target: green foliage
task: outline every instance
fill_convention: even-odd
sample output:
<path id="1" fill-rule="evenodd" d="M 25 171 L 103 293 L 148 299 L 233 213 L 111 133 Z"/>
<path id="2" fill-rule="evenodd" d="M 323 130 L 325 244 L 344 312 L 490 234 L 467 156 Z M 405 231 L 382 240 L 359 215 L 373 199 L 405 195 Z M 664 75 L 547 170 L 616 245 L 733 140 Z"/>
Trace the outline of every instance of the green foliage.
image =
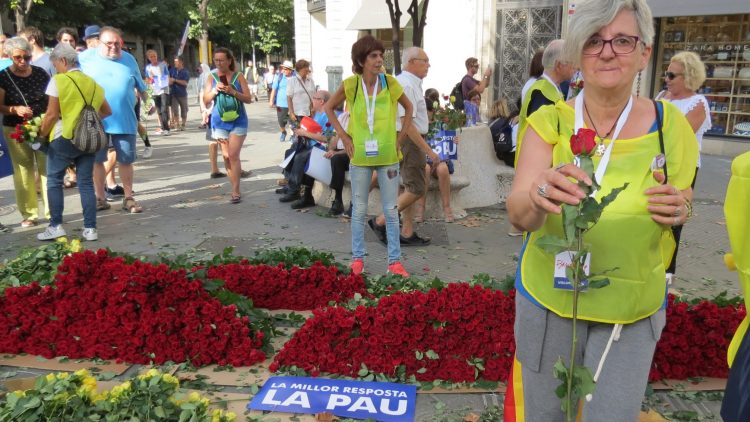
<path id="1" fill-rule="evenodd" d="M 585 366 L 574 364 L 572 366 L 573 387 L 570 393 L 570 400 L 567 400 L 568 396 L 567 387 L 571 371 L 565 364 L 560 357 L 553 367 L 554 376 L 562 382 L 555 391 L 556 396 L 561 399 L 561 410 L 567 414 L 575 413 L 577 403 L 587 395 L 593 393 L 595 389 L 595 384 L 591 371 Z"/>
<path id="2" fill-rule="evenodd" d="M 303 247 L 286 247 L 279 249 L 265 249 L 261 251 L 256 251 L 254 257 L 249 259 L 250 263 L 254 265 L 263 264 L 274 266 L 282 264 L 288 269 L 297 266 L 303 268 L 310 267 L 316 262 L 320 262 L 326 266 L 336 266 L 341 271 L 348 271 L 346 266 L 337 262 L 333 254 Z"/>
<path id="3" fill-rule="evenodd" d="M 701 302 L 705 300 L 715 303 L 719 307 L 724 307 L 731 306 L 735 307 L 740 305 L 744 303 L 744 300 L 742 296 L 735 296 L 729 297 L 728 291 L 724 290 L 716 296 L 707 298 L 701 297 L 688 298 L 681 296 L 675 297 L 675 303 L 683 302 L 687 303 L 691 305 L 696 305 Z"/>
<path id="4" fill-rule="evenodd" d="M 79 248 L 78 240 L 71 244 L 66 241 L 53 242 L 34 248 L 28 248 L 22 249 L 17 258 L 0 266 L 0 294 L 6 287 L 16 287 L 30 284 L 35 281 L 39 282 L 40 286 L 49 285 L 53 283 L 57 268 L 65 256 L 72 252 L 72 248 Z"/>

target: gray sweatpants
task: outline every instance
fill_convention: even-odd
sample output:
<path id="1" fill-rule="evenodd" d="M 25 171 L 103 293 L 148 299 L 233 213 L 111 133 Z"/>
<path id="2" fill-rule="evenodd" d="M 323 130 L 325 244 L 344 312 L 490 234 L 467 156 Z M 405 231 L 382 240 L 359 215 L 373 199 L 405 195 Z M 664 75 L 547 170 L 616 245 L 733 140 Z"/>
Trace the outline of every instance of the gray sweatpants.
<path id="1" fill-rule="evenodd" d="M 537 306 L 521 295 L 517 293 L 515 322 L 516 356 L 522 366 L 524 412 L 525 422 L 551 422 L 564 421 L 565 417 L 560 407 L 560 400 L 554 393 L 560 381 L 553 376 L 553 367 L 560 356 L 568 364 L 572 334 L 572 319 L 560 317 L 552 312 Z M 660 310 L 654 315 L 623 327 L 619 341 L 613 342 L 605 361 L 591 402 L 584 402 L 582 422 L 599 422 L 603 421 L 630 422 L 637 420 L 644 395 L 655 347 L 666 322 L 665 310 Z M 583 363 L 594 374 L 613 329 L 613 324 L 598 323 L 579 320 L 577 327 L 578 337 L 578 364 Z"/>

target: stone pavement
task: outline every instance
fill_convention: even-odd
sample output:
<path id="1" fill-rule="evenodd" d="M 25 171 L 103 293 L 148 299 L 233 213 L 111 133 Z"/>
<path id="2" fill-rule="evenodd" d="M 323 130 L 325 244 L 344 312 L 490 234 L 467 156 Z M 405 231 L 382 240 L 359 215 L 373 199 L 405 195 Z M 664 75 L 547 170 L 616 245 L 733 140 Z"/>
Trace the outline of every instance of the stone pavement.
<path id="1" fill-rule="evenodd" d="M 144 213 L 131 215 L 120 209 L 120 202 L 114 203 L 112 209 L 98 213 L 99 242 L 86 244 L 87 248 L 104 247 L 133 254 L 154 255 L 161 253 L 178 254 L 197 247 L 218 253 L 227 246 L 234 246 L 236 254 L 251 255 L 256 250 L 271 247 L 299 245 L 330 251 L 342 262 L 347 262 L 350 255 L 350 232 L 347 220 L 325 217 L 330 200 L 306 212 L 295 211 L 278 201 L 276 180 L 281 176 L 278 165 L 289 143 L 279 143 L 275 111 L 262 101 L 248 106 L 250 130 L 241 155 L 244 169 L 252 169 L 252 176 L 242 181 L 243 202 L 238 205 L 229 205 L 229 183 L 227 179 L 210 179 L 204 130 L 198 130 L 198 113 L 196 104 L 191 97 L 188 130 L 163 137 L 152 135 L 153 155 L 150 159 L 138 159 L 135 171 L 136 198 L 145 209 Z M 423 248 L 402 248 L 404 265 L 412 275 L 439 278 L 446 281 L 463 280 L 476 273 L 487 273 L 499 279 L 514 273 L 522 239 L 507 236 L 508 225 L 503 204 L 471 211 L 468 218 L 449 224 L 438 221 L 429 221 L 417 227 L 418 232 L 433 237 L 433 244 Z M 732 161 L 724 157 L 705 156 L 698 180 L 694 204 L 695 216 L 684 230 L 679 260 L 677 289 L 691 296 L 712 296 L 724 290 L 740 294 L 736 276 L 725 269 L 722 258 L 728 247 L 723 215 L 723 201 Z M 0 222 L 13 229 L 12 233 L 0 234 L 0 259 L 13 258 L 22 246 L 40 245 L 35 236 L 46 223 L 34 228 L 21 229 L 19 225 L 21 219 L 16 210 L 11 177 L 0 180 Z M 419 420 L 431 420 L 432 415 L 439 414 L 434 405 L 441 399 L 453 410 L 467 406 L 478 410 L 501 401 L 501 396 L 491 395 L 427 395 L 419 399 Z M 80 236 L 82 217 L 77 189 L 67 189 L 66 193 L 64 223 L 69 236 Z M 365 270 L 374 275 L 386 273 L 386 250 L 366 228 L 368 256 Z M 157 127 L 153 119 L 147 124 L 150 132 Z"/>

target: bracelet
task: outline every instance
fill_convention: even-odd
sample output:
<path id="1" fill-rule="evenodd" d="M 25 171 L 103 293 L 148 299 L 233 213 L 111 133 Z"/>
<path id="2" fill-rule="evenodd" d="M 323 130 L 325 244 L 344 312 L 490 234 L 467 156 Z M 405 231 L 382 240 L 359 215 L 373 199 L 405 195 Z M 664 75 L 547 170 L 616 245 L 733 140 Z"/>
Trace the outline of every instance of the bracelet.
<path id="1" fill-rule="evenodd" d="M 693 215 L 693 208 L 692 203 L 689 199 L 685 198 L 685 205 L 684 203 L 687 213 L 687 219 L 690 219 Z"/>

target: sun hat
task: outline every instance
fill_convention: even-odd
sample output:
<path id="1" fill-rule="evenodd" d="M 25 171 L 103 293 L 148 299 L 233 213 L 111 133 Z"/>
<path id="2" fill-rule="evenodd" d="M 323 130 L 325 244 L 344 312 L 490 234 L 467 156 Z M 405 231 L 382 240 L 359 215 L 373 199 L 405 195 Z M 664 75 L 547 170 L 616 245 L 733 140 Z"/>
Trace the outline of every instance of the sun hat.
<path id="1" fill-rule="evenodd" d="M 97 25 L 90 25 L 85 28 L 84 35 L 84 40 L 86 40 L 90 38 L 99 37 L 101 28 Z"/>
<path id="2" fill-rule="evenodd" d="M 293 63 L 289 60 L 285 60 L 281 65 L 282 68 L 285 68 L 293 70 L 294 68 L 294 67 Z"/>

